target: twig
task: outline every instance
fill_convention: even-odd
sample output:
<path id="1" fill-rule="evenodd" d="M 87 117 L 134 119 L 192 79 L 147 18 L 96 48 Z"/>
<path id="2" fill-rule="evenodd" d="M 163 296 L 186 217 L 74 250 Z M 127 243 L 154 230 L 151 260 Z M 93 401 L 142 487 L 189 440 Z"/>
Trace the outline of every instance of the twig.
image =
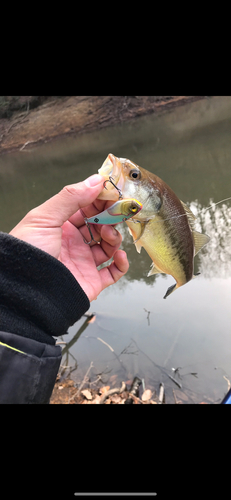
<path id="1" fill-rule="evenodd" d="M 101 397 L 99 401 L 99 404 L 103 404 L 104 402 L 107 398 L 109 396 L 116 393 L 121 393 L 126 390 L 126 386 L 125 382 L 122 382 L 121 388 L 117 388 L 111 389 L 104 393 Z"/>
<path id="2" fill-rule="evenodd" d="M 172 375 L 167 374 L 170 379 L 181 389 L 182 389 L 182 384 L 176 380 L 176 379 L 171 376 Z"/>
<path id="3" fill-rule="evenodd" d="M 228 392 L 231 386 L 231 384 L 229 380 L 226 376 L 223 375 L 223 378 L 227 381 L 228 385 Z"/>
<path id="4" fill-rule="evenodd" d="M 99 337 L 95 337 L 104 344 L 113 352 L 114 352 L 114 350 L 110 345 L 100 338 Z"/>
<path id="5" fill-rule="evenodd" d="M 113 353 L 113 354 L 116 358 L 124 372 L 125 377 L 127 377 L 127 369 L 123 364 L 123 363 L 120 358 L 116 353 L 114 349 L 107 343 L 105 341 L 98 337 L 95 337 L 86 335 L 83 337 L 88 338 L 92 338 L 98 340 L 107 346 Z"/>
<path id="6" fill-rule="evenodd" d="M 160 385 L 159 393 L 159 397 L 158 404 L 163 404 L 164 398 L 164 385 L 162 382 Z"/>
<path id="7" fill-rule="evenodd" d="M 84 377 L 82 382 L 81 383 L 76 393 L 70 398 L 69 399 L 68 403 L 73 399 L 76 397 L 78 397 L 82 388 L 87 381 L 87 377 L 90 371 L 93 366 L 93 362 L 91 362 L 89 367 Z"/>
<path id="8" fill-rule="evenodd" d="M 39 142 L 37 141 L 42 140 L 42 139 L 41 135 L 38 139 L 30 141 L 25 142 L 23 146 L 19 149 L 19 151 L 23 151 L 24 148 L 29 144 Z"/>

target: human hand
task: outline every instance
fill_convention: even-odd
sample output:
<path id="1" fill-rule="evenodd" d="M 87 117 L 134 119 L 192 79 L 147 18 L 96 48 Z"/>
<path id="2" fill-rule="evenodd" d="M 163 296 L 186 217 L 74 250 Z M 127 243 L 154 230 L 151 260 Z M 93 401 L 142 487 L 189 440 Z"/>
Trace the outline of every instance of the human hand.
<path id="1" fill-rule="evenodd" d="M 94 300 L 103 289 L 116 282 L 127 272 L 129 266 L 126 253 L 122 250 L 118 250 L 122 240 L 120 233 L 111 226 L 91 226 L 94 239 L 99 240 L 101 235 L 100 245 L 93 242 L 87 246 L 82 239 L 90 240 L 90 236 L 80 209 L 83 208 L 87 218 L 104 210 L 105 201 L 95 199 L 103 189 L 104 178 L 97 173 L 82 182 L 64 187 L 60 192 L 39 206 L 31 210 L 15 227 L 9 234 L 35 246 L 61 261 L 70 271 L 84 290 L 90 301 Z M 110 265 L 98 271 L 97 267 L 111 258 L 115 258 Z"/>

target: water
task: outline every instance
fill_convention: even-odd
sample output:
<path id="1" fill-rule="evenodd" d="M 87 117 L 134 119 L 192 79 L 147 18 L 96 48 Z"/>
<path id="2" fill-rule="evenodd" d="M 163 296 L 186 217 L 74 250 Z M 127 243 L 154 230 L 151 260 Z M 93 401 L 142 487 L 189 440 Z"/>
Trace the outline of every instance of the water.
<path id="1" fill-rule="evenodd" d="M 96 301 L 92 302 L 88 313 L 96 313 L 94 323 L 87 324 L 85 317 L 71 327 L 62 340 L 68 343 L 63 352 L 63 364 L 73 368 L 72 377 L 80 382 L 92 361 L 94 366 L 90 373 L 91 384 L 99 383 L 120 385 L 122 380 L 131 381 L 135 375 L 139 375 L 147 386 L 158 392 L 160 381 L 165 384 L 167 403 L 174 403 L 175 398 L 185 403 L 219 402 L 228 389 L 226 378 L 231 379 L 231 318 L 230 303 L 231 281 L 231 203 L 227 201 L 213 207 L 211 211 L 204 211 L 212 203 L 231 196 L 231 97 L 217 97 L 196 102 L 158 116 L 151 115 L 129 122 L 81 136 L 69 137 L 16 153 L 0 157 L 0 230 L 8 232 L 30 209 L 46 200 L 67 184 L 77 182 L 96 172 L 110 152 L 120 157 L 126 157 L 161 177 L 192 210 L 198 217 L 198 229 L 210 235 L 211 241 L 195 258 L 195 272 L 200 271 L 201 275 L 163 300 L 166 290 L 174 281 L 173 277 L 163 275 L 147 277 L 151 261 L 144 249 L 138 254 L 126 227 L 119 226 L 124 237 L 123 248 L 127 251 L 130 264 L 129 272 L 115 285 L 102 292 Z M 181 388 L 170 379 L 169 375 L 174 376 Z M 175 374 L 172 368 L 179 368 Z"/>

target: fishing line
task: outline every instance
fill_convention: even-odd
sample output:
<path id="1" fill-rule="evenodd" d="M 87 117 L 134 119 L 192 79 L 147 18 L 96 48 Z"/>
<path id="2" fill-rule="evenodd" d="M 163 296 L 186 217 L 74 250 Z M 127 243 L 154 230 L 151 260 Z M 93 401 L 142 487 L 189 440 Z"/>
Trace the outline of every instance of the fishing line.
<path id="1" fill-rule="evenodd" d="M 144 219 L 139 220 L 139 219 L 132 218 L 130 222 L 139 223 L 147 223 L 151 220 L 155 218 L 158 213 L 157 214 L 151 215 L 146 220 Z M 178 215 L 169 217 L 169 218 L 164 219 L 154 222 L 160 223 L 173 219 L 177 219 L 184 216 L 188 216 L 188 213 Z M 227 201 L 231 199 L 231 196 L 227 198 L 223 199 L 206 208 L 204 211 L 205 212 L 212 209 L 215 206 L 223 202 Z M 108 181 L 118 190 L 119 194 L 119 199 L 122 199 L 123 197 L 121 190 L 114 184 L 112 176 Z M 147 197 L 143 204 L 143 208 L 144 210 L 146 204 L 151 196 L 151 192 Z M 196 216 L 192 213 L 196 220 Z M 201 210 L 199 213 L 203 212 Z M 188 206 L 189 210 L 191 209 Z"/>
<path id="2" fill-rule="evenodd" d="M 208 206 L 210 207 L 205 208 L 204 213 L 209 210 L 210 210 L 215 206 L 221 203 L 231 199 L 231 197 L 229 197 L 224 199 L 223 199 L 215 203 L 213 203 L 213 205 Z M 187 215 L 189 214 L 185 213 L 183 214 L 182 214 L 170 217 L 162 220 L 156 221 L 157 223 L 161 223 L 175 218 L 176 219 Z M 155 215 L 150 216 L 147 221 L 144 220 L 140 222 L 147 222 L 148 222 L 156 217 L 157 214 L 153 214 Z M 132 219 L 131 222 L 138 222 L 140 221 L 134 221 L 136 220 Z M 203 208 L 202 210 L 200 210 L 199 214 L 202 213 Z M 147 201 L 147 199 L 143 205 L 144 208 L 144 206 Z M 192 213 L 196 219 L 196 217 L 195 214 Z M 191 209 L 188 206 L 189 210 Z"/>

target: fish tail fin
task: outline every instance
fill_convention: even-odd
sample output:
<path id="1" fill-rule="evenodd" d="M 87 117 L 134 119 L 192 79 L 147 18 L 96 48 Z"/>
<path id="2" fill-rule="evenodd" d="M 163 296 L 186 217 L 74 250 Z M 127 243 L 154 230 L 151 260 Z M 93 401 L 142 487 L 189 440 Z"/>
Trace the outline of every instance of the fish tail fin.
<path id="1" fill-rule="evenodd" d="M 178 286 L 176 282 L 175 284 L 171 286 L 168 288 L 166 293 L 164 297 L 162 298 L 166 299 L 177 287 L 178 289 Z"/>

